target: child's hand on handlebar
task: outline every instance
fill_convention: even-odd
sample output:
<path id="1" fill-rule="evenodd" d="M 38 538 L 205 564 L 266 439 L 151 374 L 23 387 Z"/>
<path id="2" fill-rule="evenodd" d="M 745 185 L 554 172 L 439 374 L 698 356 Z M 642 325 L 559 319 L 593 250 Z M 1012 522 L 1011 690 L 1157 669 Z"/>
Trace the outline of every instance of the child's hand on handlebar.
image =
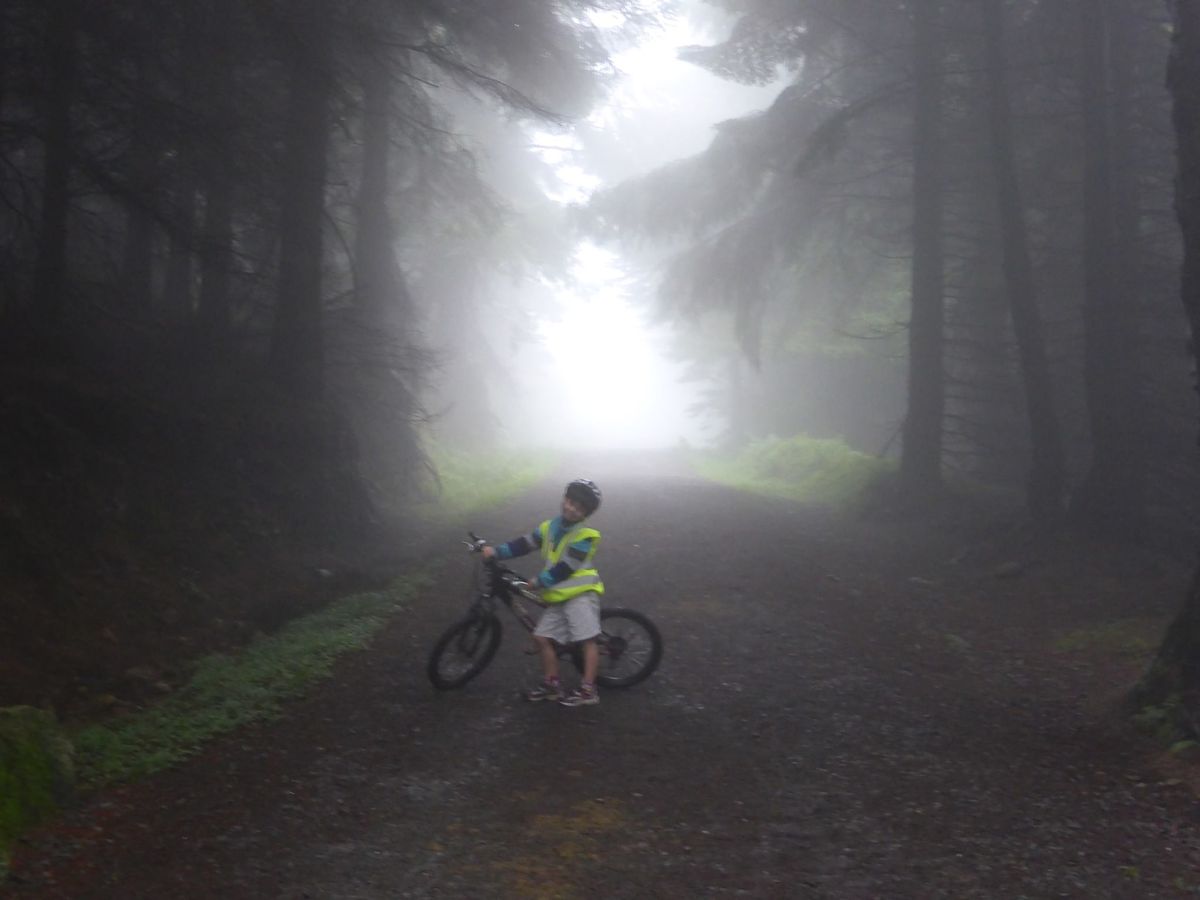
<path id="1" fill-rule="evenodd" d="M 485 560 L 494 558 L 496 554 L 495 548 L 489 545 L 485 545 L 481 550 L 482 555 Z"/>

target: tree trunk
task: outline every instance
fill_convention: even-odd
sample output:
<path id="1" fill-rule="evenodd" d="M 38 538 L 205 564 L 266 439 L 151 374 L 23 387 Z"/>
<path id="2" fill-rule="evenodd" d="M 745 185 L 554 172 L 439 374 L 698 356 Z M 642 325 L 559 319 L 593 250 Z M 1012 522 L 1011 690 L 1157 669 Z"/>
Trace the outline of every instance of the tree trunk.
<path id="1" fill-rule="evenodd" d="M 229 347 L 232 322 L 230 288 L 233 259 L 234 186 L 230 168 L 223 157 L 232 148 L 224 146 L 225 153 L 209 152 L 201 164 L 200 175 L 205 203 L 200 242 L 200 282 L 196 318 L 202 352 L 209 355 L 220 355 Z M 217 0 L 210 8 L 203 26 L 210 49 L 208 65 L 200 79 L 208 87 L 202 100 L 203 122 L 208 125 L 206 139 L 219 147 L 223 146 L 221 139 L 213 136 L 222 123 L 232 121 L 235 113 L 233 95 L 235 84 L 230 30 L 233 17 L 232 0 Z"/>
<path id="2" fill-rule="evenodd" d="M 405 278 L 396 258 L 396 234 L 389 203 L 392 193 L 390 181 L 392 101 L 392 76 L 386 49 L 368 34 L 360 52 L 363 111 L 362 171 L 356 206 L 355 274 L 356 304 L 350 330 L 338 336 L 348 357 L 339 368 L 346 376 L 347 405 L 356 435 L 361 470 L 371 483 L 380 488 L 384 502 L 397 500 L 409 494 L 421 460 L 420 438 L 415 425 L 419 363 L 415 349 L 410 346 L 412 304 Z"/>
<path id="3" fill-rule="evenodd" d="M 229 347 L 232 323 L 230 286 L 233 257 L 233 193 L 231 180 L 225 171 L 210 172 L 207 184 L 204 220 L 202 228 L 200 270 L 201 281 L 196 316 L 201 344 L 207 354 L 219 354 Z"/>
<path id="4" fill-rule="evenodd" d="M 1087 476 L 1072 500 L 1072 516 L 1087 529 L 1113 536 L 1138 534 L 1141 523 L 1145 465 L 1138 403 L 1136 285 L 1134 238 L 1133 160 L 1128 150 L 1128 124 L 1119 118 L 1128 112 L 1128 86 L 1117 82 L 1128 75 L 1113 69 L 1129 31 L 1116 27 L 1111 0 L 1082 0 L 1078 6 L 1082 44 L 1081 94 L 1084 129 L 1084 375 L 1091 440 L 1091 463 Z M 1125 109 L 1116 108 L 1120 97 L 1125 97 Z"/>
<path id="5" fill-rule="evenodd" d="M 196 248 L 196 226 L 198 210 L 198 143 L 211 137 L 201 126 L 201 105 L 206 99 L 201 88 L 204 76 L 204 57 L 206 53 L 216 56 L 209 42 L 203 9 L 190 4 L 180 6 L 180 26 L 176 38 L 179 66 L 176 78 L 178 102 L 184 113 L 175 130 L 175 161 L 173 166 L 170 243 L 163 281 L 162 306 L 167 321 L 178 328 L 191 322 L 194 303 L 194 280 Z M 214 61 L 212 65 L 227 68 L 228 60 Z"/>
<path id="6" fill-rule="evenodd" d="M 43 187 L 33 286 L 34 318 L 44 326 L 52 328 L 57 325 L 63 305 L 71 160 L 71 108 L 77 85 L 76 33 L 78 13 L 78 0 L 56 0 L 47 9 L 46 62 L 48 67 L 42 117 L 45 136 L 43 167 Z"/>
<path id="7" fill-rule="evenodd" d="M 1182 232 L 1184 253 L 1181 292 L 1192 335 L 1192 352 L 1200 372 L 1200 253 L 1200 5 L 1193 0 L 1176 0 L 1173 45 L 1168 70 L 1168 85 L 1173 97 L 1173 120 L 1178 143 L 1178 173 L 1176 189 L 1176 209 Z M 1181 735 L 1200 736 L 1200 575 L 1199 569 L 1193 580 L 1182 609 L 1169 627 L 1154 663 L 1134 694 L 1135 702 L 1170 707 Z"/>
<path id="8" fill-rule="evenodd" d="M 7 27 L 7 21 L 4 16 L 0 16 L 0 121 L 7 121 L 7 111 L 10 49 L 9 44 L 10 32 Z"/>
<path id="9" fill-rule="evenodd" d="M 989 127 L 1003 249 L 1005 283 L 1020 359 L 1031 443 L 1031 462 L 1026 486 L 1027 506 L 1035 521 L 1051 520 L 1061 515 L 1065 483 L 1065 466 L 1040 318 L 1035 295 L 1026 226 L 1024 222 L 1011 128 L 1011 112 L 1006 77 L 1006 60 L 1003 41 L 1003 0 L 983 0 L 985 35 Z"/>
<path id="10" fill-rule="evenodd" d="M 189 320 L 193 306 L 193 257 L 196 240 L 195 225 L 197 211 L 196 194 L 196 178 L 193 169 L 195 162 L 187 147 L 180 145 L 174 190 L 175 201 L 172 207 L 173 230 L 170 236 L 170 242 L 162 289 L 162 307 L 167 320 L 174 325 L 181 325 Z"/>
<path id="11" fill-rule="evenodd" d="M 941 456 L 945 401 L 944 388 L 944 263 L 942 241 L 942 158 L 941 109 L 943 85 L 939 6 L 935 1 L 915 4 L 914 66 L 915 70 L 914 152 L 913 199 L 914 206 L 911 314 L 909 336 L 908 407 L 904 424 L 900 476 L 901 491 L 912 499 L 927 499 L 937 494 L 942 487 Z"/>
<path id="12" fill-rule="evenodd" d="M 481 249 L 472 242 L 444 242 L 434 250 L 421 285 L 423 297 L 431 310 L 429 343 L 443 358 L 440 376 L 433 380 L 430 393 L 437 435 L 449 445 L 471 450 L 489 450 L 495 448 L 499 432 L 499 420 L 492 409 L 489 393 L 497 389 L 496 373 L 505 370 L 488 344 L 478 312 L 484 281 L 480 269 Z"/>
<path id="13" fill-rule="evenodd" d="M 272 338 L 272 368 L 285 388 L 304 398 L 319 395 L 323 385 L 322 308 L 322 242 L 332 82 L 330 51 L 324 0 L 303 0 L 288 7 L 295 34 L 288 55 L 290 84 L 286 115 L 282 187 L 279 278 L 276 316 Z"/>
<path id="14" fill-rule="evenodd" d="M 357 206 L 356 267 L 357 294 L 360 305 L 372 319 L 390 324 L 396 332 L 393 337 L 400 337 L 411 309 L 411 300 L 395 256 L 396 236 L 388 205 L 390 193 L 389 175 L 391 103 L 391 75 L 385 62 L 379 55 L 383 49 L 368 48 L 364 54 L 362 83 L 364 100 L 362 175 Z"/>
<path id="15" fill-rule="evenodd" d="M 136 97 L 131 114 L 130 146 L 124 158 L 125 178 L 128 192 L 123 198 L 126 221 L 120 283 L 123 295 L 119 304 L 137 319 L 145 319 L 149 314 L 152 298 L 154 222 L 149 210 L 157 179 L 155 172 L 157 156 L 153 131 L 147 120 L 146 101 Z M 144 84 L 144 75 L 137 80 Z"/>

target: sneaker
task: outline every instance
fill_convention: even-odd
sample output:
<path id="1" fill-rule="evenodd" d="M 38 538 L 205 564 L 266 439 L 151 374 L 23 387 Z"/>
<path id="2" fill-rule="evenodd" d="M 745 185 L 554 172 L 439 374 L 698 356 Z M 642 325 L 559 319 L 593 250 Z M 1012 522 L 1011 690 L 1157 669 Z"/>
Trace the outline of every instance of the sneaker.
<path id="1" fill-rule="evenodd" d="M 525 690 L 524 695 L 525 699 L 531 701 L 555 700 L 562 701 L 564 697 L 563 692 L 559 684 L 555 683 L 542 682 L 536 686 Z"/>
<path id="2" fill-rule="evenodd" d="M 558 700 L 561 705 L 572 707 L 587 705 L 595 705 L 600 703 L 598 693 L 594 688 L 586 690 L 581 688 L 577 688 Z"/>

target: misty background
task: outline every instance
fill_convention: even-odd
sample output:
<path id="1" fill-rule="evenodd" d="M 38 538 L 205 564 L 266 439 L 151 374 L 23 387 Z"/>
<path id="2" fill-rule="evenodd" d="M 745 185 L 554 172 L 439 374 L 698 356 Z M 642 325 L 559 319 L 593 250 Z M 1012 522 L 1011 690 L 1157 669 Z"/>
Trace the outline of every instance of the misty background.
<path id="1" fill-rule="evenodd" d="M 702 387 L 677 352 L 678 331 L 655 305 L 655 267 L 615 246 L 600 246 L 583 232 L 570 248 L 566 267 L 556 279 L 539 272 L 529 274 L 521 292 L 554 294 L 545 307 L 528 313 L 539 320 L 528 336 L 539 339 L 505 364 L 512 386 L 501 387 L 506 375 L 498 372 L 488 394 L 492 408 L 504 423 L 500 433 L 516 443 L 592 449 L 637 448 L 711 444 L 722 428 L 718 418 L 704 408 Z M 585 206 L 595 193 L 705 149 L 722 121 L 763 110 L 782 89 L 783 75 L 767 85 L 745 85 L 726 80 L 678 57 L 679 48 L 720 39 L 732 28 L 733 18 L 701 3 L 669 4 L 645 4 L 657 14 L 634 38 L 631 46 L 614 49 L 604 94 L 586 117 L 553 130 L 538 121 L 522 126 L 537 163 L 550 169 L 541 186 L 549 200 L 572 207 Z M 582 364 L 590 379 L 587 404 L 556 404 L 557 386 L 545 373 L 564 372 Z M 601 30 L 620 28 L 625 18 L 618 12 L 592 17 Z M 554 409 L 554 426 L 538 433 L 539 410 Z M 489 349 L 499 359 L 506 357 L 505 343 L 489 331 Z M 453 409 L 454 396 L 446 396 L 447 409 Z M 490 290 L 504 291 L 500 279 Z M 517 314 L 526 312 L 514 297 Z M 497 189 L 506 187 L 497 175 Z"/>
<path id="2" fill-rule="evenodd" d="M 640 522 L 637 541 L 609 530 L 612 582 L 661 611 L 667 644 L 680 649 L 685 697 L 707 661 L 701 641 L 730 636 L 722 613 L 758 622 L 725 646 L 729 670 L 769 666 L 786 621 L 860 687 L 878 742 L 803 727 L 789 696 L 740 693 L 798 737 L 838 738 L 870 749 L 897 736 L 954 741 L 954 771 L 975 788 L 976 747 L 1005 749 L 996 710 L 1037 738 L 1027 766 L 996 764 L 1016 776 L 1035 769 L 1061 777 L 1062 798 L 1079 787 L 1065 759 L 1099 732 L 1078 731 L 1060 756 L 1044 756 L 1058 708 L 1094 713 L 1053 674 L 1077 665 L 1050 645 L 1067 629 L 1087 627 L 1111 649 L 1102 681 L 1157 739 L 1193 751 L 1200 735 L 1196 330 L 1200 328 L 1200 7 L 1193 0 L 8 0 L 0 5 L 0 706 L 27 706 L 40 721 L 99 722 L 100 739 L 78 746 L 92 785 L 158 769 L 233 725 L 222 691 L 201 691 L 214 705 L 162 726 L 171 754 L 136 731 L 227 652 L 268 647 L 268 682 L 276 672 L 272 642 L 295 621 L 308 629 L 285 650 L 307 678 L 393 621 L 407 656 L 419 657 L 418 600 L 425 627 L 463 611 L 427 560 L 455 547 L 466 529 L 553 502 L 565 477 L 594 477 L 614 486 L 595 521 Z M 911 661 L 932 675 L 941 713 L 971 709 L 979 729 L 875 721 Z M 236 669 L 246 720 L 278 706 Z M 806 652 L 787 654 L 782 693 L 811 677 Z M 955 673 L 994 678 L 998 693 L 974 696 Z M 845 718 L 840 679 L 824 681 L 830 717 Z M 48 787 L 34 784 L 26 825 L 48 812 Z M 863 680 L 859 653 L 883 650 L 878 681 Z M 1100 813 L 1125 777 L 1105 762 Z M 1011 832 L 1002 779 L 995 834 Z M 0 860 L 20 829 L 0 821 Z M 721 513 L 736 506 L 745 529 L 732 535 Z M 841 867 L 843 835 L 829 831 L 829 855 Z"/>
<path id="3" fill-rule="evenodd" d="M 548 471 L 547 455 L 671 447 L 700 469 L 791 496 L 926 524 L 963 504 L 1029 527 L 1193 552 L 1197 542 L 1194 357 L 1179 277 L 1185 256 L 1176 209 L 1177 140 L 1167 79 L 1176 19 L 1158 0 L 986 0 L 957 4 L 830 0 L 505 0 L 493 3 L 298 0 L 105 3 L 11 0 L 0 12 L 0 318 L 6 373 L 2 436 L 11 484 L 2 524 L 14 547 L 13 590 L 79 611 L 57 552 L 120 582 L 146 548 L 162 571 L 202 547 L 249 566 L 254 555 L 389 540 L 434 508 Z"/>

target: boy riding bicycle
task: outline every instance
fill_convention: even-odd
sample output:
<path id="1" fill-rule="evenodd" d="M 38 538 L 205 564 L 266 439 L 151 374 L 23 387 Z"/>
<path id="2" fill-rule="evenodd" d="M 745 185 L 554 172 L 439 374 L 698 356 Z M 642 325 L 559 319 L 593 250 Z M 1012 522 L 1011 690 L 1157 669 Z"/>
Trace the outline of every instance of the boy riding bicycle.
<path id="1" fill-rule="evenodd" d="M 561 515 L 543 522 L 529 534 L 495 547 L 484 547 L 483 557 L 505 560 L 522 556 L 540 548 L 544 568 L 530 583 L 530 589 L 541 590 L 541 599 L 548 604 L 533 634 L 542 663 L 543 682 L 524 693 L 527 700 L 555 700 L 567 707 L 599 704 L 596 688 L 598 653 L 595 639 L 600 631 L 600 597 L 604 588 L 593 562 L 600 539 L 600 532 L 582 523 L 600 506 L 601 492 L 593 481 L 578 478 L 567 484 L 562 500 Z M 556 644 L 579 643 L 583 655 L 584 669 L 581 685 L 565 695 L 560 682 Z"/>

